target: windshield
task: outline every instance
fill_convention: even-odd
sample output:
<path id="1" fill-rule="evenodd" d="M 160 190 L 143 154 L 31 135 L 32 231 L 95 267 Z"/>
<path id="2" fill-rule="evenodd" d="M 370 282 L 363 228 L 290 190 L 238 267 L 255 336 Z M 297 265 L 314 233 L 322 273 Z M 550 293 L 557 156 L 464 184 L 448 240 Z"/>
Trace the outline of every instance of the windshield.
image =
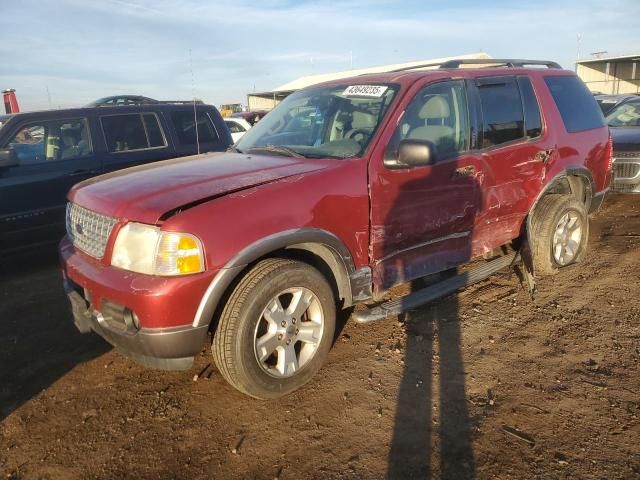
<path id="1" fill-rule="evenodd" d="M 2 128 L 2 127 L 10 117 L 10 115 L 0 115 L 0 128 Z"/>
<path id="2" fill-rule="evenodd" d="M 397 90 L 397 85 L 340 85 L 299 91 L 288 97 L 244 135 L 236 146 L 236 150 L 242 153 L 256 152 L 290 156 L 300 156 L 310 158 L 347 158 L 361 156 L 372 139 Z"/>
<path id="3" fill-rule="evenodd" d="M 640 126 L 640 102 L 628 102 L 620 105 L 613 109 L 606 117 L 607 124 L 611 127 L 635 127 Z"/>

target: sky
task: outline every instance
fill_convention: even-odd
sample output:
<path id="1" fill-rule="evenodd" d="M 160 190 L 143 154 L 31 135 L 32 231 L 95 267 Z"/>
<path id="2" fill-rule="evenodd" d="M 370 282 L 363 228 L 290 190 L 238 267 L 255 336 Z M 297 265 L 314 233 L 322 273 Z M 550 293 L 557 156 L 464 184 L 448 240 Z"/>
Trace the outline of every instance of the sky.
<path id="1" fill-rule="evenodd" d="M 576 58 L 598 51 L 620 54 L 640 53 L 640 0 L 541 0 L 533 1 L 501 0 L 406 0 L 397 2 L 381 0 L 312 1 L 276 0 L 246 1 L 206 0 L 0 0 L 2 24 L 0 31 L 0 90 L 15 87 L 22 110 L 81 106 L 100 97 L 119 94 L 138 94 L 160 99 L 202 99 L 209 104 L 246 103 L 246 95 L 253 91 L 267 91 L 301 76 L 485 51 L 496 58 L 525 58 L 554 60 L 574 70 Z"/>

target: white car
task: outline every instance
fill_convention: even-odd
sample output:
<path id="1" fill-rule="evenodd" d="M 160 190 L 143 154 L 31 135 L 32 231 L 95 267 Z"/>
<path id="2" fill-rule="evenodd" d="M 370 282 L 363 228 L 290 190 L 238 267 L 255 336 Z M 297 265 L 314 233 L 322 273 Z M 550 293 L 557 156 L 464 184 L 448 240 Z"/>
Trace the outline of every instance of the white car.
<path id="1" fill-rule="evenodd" d="M 230 131 L 232 138 L 235 144 L 250 128 L 251 130 L 251 125 L 247 121 L 242 118 L 228 117 L 223 119 Z"/>

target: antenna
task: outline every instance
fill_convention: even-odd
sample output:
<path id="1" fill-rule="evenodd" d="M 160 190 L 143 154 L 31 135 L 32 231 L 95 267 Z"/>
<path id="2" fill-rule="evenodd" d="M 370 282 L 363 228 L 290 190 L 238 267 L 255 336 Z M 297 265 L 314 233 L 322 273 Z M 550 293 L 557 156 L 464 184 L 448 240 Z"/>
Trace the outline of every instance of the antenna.
<path id="1" fill-rule="evenodd" d="M 49 108 L 52 108 L 51 94 L 50 93 L 48 85 L 46 85 L 46 91 L 48 100 L 48 104 Z"/>
<path id="2" fill-rule="evenodd" d="M 581 46 L 582 37 L 582 33 L 577 33 L 577 60 L 581 60 L 580 59 L 582 55 Z"/>
<path id="3" fill-rule="evenodd" d="M 194 126 L 196 135 L 197 153 L 199 156 L 201 152 L 200 150 L 199 133 L 197 118 L 196 102 L 195 91 L 195 85 L 193 68 L 192 57 L 192 52 L 189 48 L 189 54 L 190 66 L 192 85 L 193 108 L 194 114 Z"/>

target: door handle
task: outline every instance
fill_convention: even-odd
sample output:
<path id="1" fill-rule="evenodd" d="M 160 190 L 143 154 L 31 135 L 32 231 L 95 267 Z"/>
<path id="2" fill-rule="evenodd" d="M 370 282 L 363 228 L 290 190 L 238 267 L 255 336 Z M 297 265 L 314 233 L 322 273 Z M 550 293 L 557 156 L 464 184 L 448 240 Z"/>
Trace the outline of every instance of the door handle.
<path id="1" fill-rule="evenodd" d="M 554 150 L 555 149 L 549 149 L 545 150 L 541 150 L 536 153 L 534 157 L 534 160 L 542 163 L 547 163 L 549 160 Z"/>
<path id="2" fill-rule="evenodd" d="M 476 172 L 476 168 L 472 165 L 468 165 L 463 167 L 457 168 L 452 176 L 455 178 L 458 177 L 466 177 L 475 176 Z"/>

